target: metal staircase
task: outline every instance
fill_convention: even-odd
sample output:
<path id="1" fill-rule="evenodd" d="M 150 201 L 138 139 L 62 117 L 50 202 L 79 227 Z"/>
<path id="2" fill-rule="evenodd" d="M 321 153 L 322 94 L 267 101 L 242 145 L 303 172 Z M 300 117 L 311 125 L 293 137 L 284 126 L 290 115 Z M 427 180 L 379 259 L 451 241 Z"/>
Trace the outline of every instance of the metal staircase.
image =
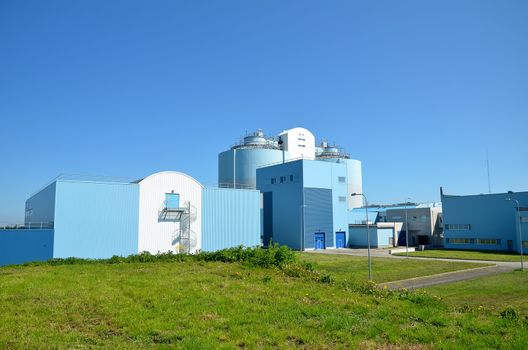
<path id="1" fill-rule="evenodd" d="M 187 200 L 182 207 L 174 208 L 167 205 L 165 200 L 158 213 L 158 222 L 170 222 L 179 223 L 178 227 L 171 233 L 171 243 L 176 249 L 178 253 L 185 253 L 189 254 L 191 252 L 191 248 L 195 243 L 196 235 L 192 229 L 192 222 L 196 220 L 196 208 Z"/>

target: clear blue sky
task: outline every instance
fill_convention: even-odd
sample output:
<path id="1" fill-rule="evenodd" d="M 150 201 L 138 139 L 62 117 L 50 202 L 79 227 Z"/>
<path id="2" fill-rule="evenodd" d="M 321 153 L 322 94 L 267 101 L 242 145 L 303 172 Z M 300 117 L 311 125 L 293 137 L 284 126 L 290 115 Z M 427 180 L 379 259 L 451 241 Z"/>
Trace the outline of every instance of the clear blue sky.
<path id="1" fill-rule="evenodd" d="M 46 1 L 0 0 L 0 223 L 21 222 L 26 197 L 60 173 L 80 173 L 138 178 L 160 170 L 180 170 L 207 184 L 217 181 L 217 156 L 245 132 L 259 127 L 273 134 L 290 127 L 304 126 L 320 137 L 337 142 L 363 163 L 364 190 L 371 202 L 398 202 L 409 196 L 418 201 L 438 201 L 440 185 L 450 194 L 487 193 L 486 148 L 490 158 L 492 192 L 528 190 L 528 1 L 420 1 L 246 1 L 98 1 Z"/>

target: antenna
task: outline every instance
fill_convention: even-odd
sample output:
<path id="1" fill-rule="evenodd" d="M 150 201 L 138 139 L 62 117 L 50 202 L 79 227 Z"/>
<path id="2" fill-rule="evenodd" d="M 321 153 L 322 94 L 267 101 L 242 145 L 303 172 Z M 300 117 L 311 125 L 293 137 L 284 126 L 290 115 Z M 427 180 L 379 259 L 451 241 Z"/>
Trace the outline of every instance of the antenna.
<path id="1" fill-rule="evenodd" d="M 488 149 L 486 149 L 486 155 L 487 171 L 488 189 L 488 193 L 491 193 L 490 173 L 489 160 L 489 158 Z"/>

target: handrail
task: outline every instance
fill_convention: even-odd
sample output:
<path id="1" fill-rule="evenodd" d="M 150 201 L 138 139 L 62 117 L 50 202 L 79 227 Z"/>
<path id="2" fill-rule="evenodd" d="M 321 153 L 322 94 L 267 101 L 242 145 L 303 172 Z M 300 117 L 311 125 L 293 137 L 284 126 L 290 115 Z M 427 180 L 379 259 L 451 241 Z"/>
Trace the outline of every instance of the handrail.
<path id="1" fill-rule="evenodd" d="M 1 224 L 0 226 L 0 230 L 14 230 L 35 229 L 53 229 L 54 227 L 54 222 L 26 222 L 28 223 L 20 224 Z"/>

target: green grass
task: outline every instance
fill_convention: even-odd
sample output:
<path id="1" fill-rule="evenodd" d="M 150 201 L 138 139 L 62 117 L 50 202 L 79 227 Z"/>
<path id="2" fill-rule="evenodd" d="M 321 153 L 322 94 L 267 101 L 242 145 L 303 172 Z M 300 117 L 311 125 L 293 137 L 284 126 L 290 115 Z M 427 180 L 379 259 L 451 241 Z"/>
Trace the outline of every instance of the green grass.
<path id="1" fill-rule="evenodd" d="M 460 308 L 456 300 L 446 302 L 424 293 L 378 291 L 357 281 L 364 278 L 361 258 L 306 255 L 302 259 L 316 260 L 323 273 L 332 272 L 332 283 L 295 265 L 284 269 L 273 267 L 267 269 L 234 263 L 183 260 L 169 262 L 19 266 L 0 268 L 0 348 L 14 349 L 97 348 L 131 349 L 138 348 L 166 349 L 173 348 L 203 349 L 216 348 L 300 348 L 313 349 L 360 348 L 420 349 L 437 348 L 520 349 L 528 343 L 528 324 L 524 320 L 500 318 L 498 311 Z M 394 263 L 398 278 L 418 269 L 413 265 L 394 260 L 374 259 L 374 270 L 382 280 L 394 276 L 390 264 Z"/>
<path id="2" fill-rule="evenodd" d="M 525 315 L 528 315 L 528 271 L 514 271 L 497 275 L 482 277 L 477 279 L 430 287 L 426 289 L 432 293 L 443 297 L 449 304 L 454 306 L 466 304 L 473 307 L 477 307 L 481 306 L 494 311 L 498 311 L 508 306 L 513 306 Z"/>
<path id="3" fill-rule="evenodd" d="M 439 249 L 435 250 L 428 250 L 412 252 L 408 252 L 410 256 L 419 257 L 440 258 L 453 259 L 482 260 L 496 261 L 513 262 L 520 262 L 520 255 L 515 253 L 501 252 L 472 251 L 460 250 L 456 250 Z M 405 256 L 405 253 L 398 253 L 393 255 Z"/>
<path id="4" fill-rule="evenodd" d="M 372 275 L 374 282 L 379 283 L 393 281 L 454 271 L 465 269 L 487 266 L 489 265 L 481 263 L 440 261 L 431 260 L 427 261 L 412 259 L 379 258 L 375 257 L 372 260 Z M 338 279 L 345 279 L 353 281 L 365 281 L 368 277 L 368 265 L 366 257 L 362 257 L 347 255 L 328 254 L 318 253 L 300 253 L 301 260 L 312 262 L 316 264 L 317 268 L 333 275 Z"/>

